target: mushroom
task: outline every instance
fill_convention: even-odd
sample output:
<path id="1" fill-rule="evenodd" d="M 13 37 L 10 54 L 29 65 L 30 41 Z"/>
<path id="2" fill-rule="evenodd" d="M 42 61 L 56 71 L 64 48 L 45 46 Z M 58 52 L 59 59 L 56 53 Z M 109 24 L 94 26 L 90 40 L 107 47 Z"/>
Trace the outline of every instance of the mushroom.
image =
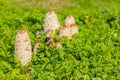
<path id="1" fill-rule="evenodd" d="M 55 33 L 53 30 L 48 30 L 46 33 L 46 37 L 51 38 L 53 38 Z"/>
<path id="2" fill-rule="evenodd" d="M 34 45 L 33 53 L 36 54 L 37 54 L 37 48 L 39 47 L 40 43 L 40 41 L 36 41 Z"/>
<path id="3" fill-rule="evenodd" d="M 36 34 L 36 38 L 39 38 L 41 33 L 44 31 L 42 30 L 37 30 L 35 36 Z"/>
<path id="4" fill-rule="evenodd" d="M 76 24 L 75 23 L 74 17 L 72 15 L 68 15 L 65 20 L 64 23 L 64 25 L 59 28 L 60 31 L 59 36 L 60 38 L 65 37 L 67 36 L 70 40 L 74 34 L 77 33 L 78 33 L 78 29 Z"/>
<path id="5" fill-rule="evenodd" d="M 55 30 L 59 28 L 60 26 L 57 16 L 54 11 L 49 11 L 46 15 L 44 21 L 43 28 L 44 26 L 44 32 L 48 33 L 46 32 L 51 31 L 52 31 L 52 34 L 49 35 L 51 35 L 55 34 Z"/>
<path id="6" fill-rule="evenodd" d="M 15 46 L 14 44 L 15 53 L 19 59 L 22 65 L 24 66 L 28 65 L 26 64 L 31 61 L 32 53 L 32 51 L 30 39 L 28 33 L 27 34 L 26 30 L 22 29 L 19 29 L 16 35 L 15 40 Z"/>
<path id="7" fill-rule="evenodd" d="M 78 33 L 78 29 L 76 24 L 71 24 L 70 27 L 71 36 L 75 34 L 76 33 Z"/>
<path id="8" fill-rule="evenodd" d="M 62 48 L 62 46 L 60 42 L 61 41 L 56 41 L 55 43 L 57 47 Z"/>
<path id="9" fill-rule="evenodd" d="M 59 24 L 57 16 L 54 12 L 55 11 L 49 11 L 46 15 L 45 17 L 43 27 L 44 25 L 44 31 L 47 32 L 49 30 L 55 30 L 59 28 L 60 26 L 60 24 Z"/>
<path id="10" fill-rule="evenodd" d="M 71 38 L 70 30 L 69 26 L 68 26 L 65 25 L 61 26 L 59 30 L 60 30 L 59 35 L 60 38 L 66 37 Z"/>
<path id="11" fill-rule="evenodd" d="M 65 20 L 64 23 L 64 25 L 69 26 L 72 24 L 75 24 L 75 20 L 73 16 L 72 15 L 68 15 Z"/>

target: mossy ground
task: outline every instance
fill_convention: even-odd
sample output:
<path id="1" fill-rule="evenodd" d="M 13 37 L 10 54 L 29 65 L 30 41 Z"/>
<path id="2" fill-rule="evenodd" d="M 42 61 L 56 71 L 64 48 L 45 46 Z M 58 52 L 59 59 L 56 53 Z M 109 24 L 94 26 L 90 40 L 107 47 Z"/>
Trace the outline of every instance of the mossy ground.
<path id="1" fill-rule="evenodd" d="M 43 1 L 41 0 L 1 0 L 0 3 L 0 79 L 3 80 L 26 80 L 24 79 L 33 80 L 88 80 L 94 80 L 92 79 L 101 80 L 119 80 L 120 78 L 120 4 L 119 6 L 120 0 L 59 0 L 57 1 L 53 0 L 53 2 L 48 0 Z M 59 21 L 62 25 L 66 16 L 69 14 L 73 15 L 75 18 L 77 26 L 78 24 L 79 33 L 73 36 L 73 37 L 70 41 L 68 38 L 60 39 L 63 48 L 60 49 L 55 46 L 52 47 L 48 49 L 46 48 L 45 37 L 45 33 L 41 34 L 41 36 L 38 40 L 35 36 L 36 29 L 40 29 L 44 28 L 42 27 L 45 15 L 46 14 L 48 10 L 54 10 L 58 16 Z M 16 31 L 21 28 L 25 28 L 28 32 L 30 36 L 31 40 L 32 46 L 34 45 L 35 41 L 39 40 L 42 42 L 41 43 L 38 50 L 38 54 L 33 56 L 29 66 L 27 67 L 22 67 L 19 60 L 16 57 L 14 53 L 14 43 L 16 32 Z M 29 74 L 29 70 L 30 66 L 32 68 L 32 72 L 29 76 L 25 75 L 27 71 Z M 55 39 L 59 39 L 56 35 Z"/>

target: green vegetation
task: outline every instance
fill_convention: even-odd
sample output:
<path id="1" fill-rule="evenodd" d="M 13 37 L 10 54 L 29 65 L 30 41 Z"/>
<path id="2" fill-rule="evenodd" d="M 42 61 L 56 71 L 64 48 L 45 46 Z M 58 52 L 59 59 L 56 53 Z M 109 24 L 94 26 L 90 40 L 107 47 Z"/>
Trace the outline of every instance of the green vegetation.
<path id="1" fill-rule="evenodd" d="M 41 0 L 0 0 L 0 79 L 3 80 L 27 80 L 25 79 L 32 80 L 119 80 L 120 78 L 120 4 L 120 0 L 58 0 L 58 2 L 54 0 L 51 0 L 54 2 L 53 3 L 48 0 L 43 1 Z M 46 48 L 45 37 L 45 33 L 43 33 L 39 39 L 35 38 L 35 33 L 37 29 L 42 29 L 42 28 L 44 17 L 48 10 L 54 10 L 58 16 L 59 21 L 62 25 L 63 23 L 65 18 L 68 14 L 72 14 L 75 18 L 79 30 L 79 34 L 74 35 L 72 39 L 70 40 L 66 38 L 60 40 L 63 47 L 63 48 L 59 49 L 58 47 L 54 46 L 46 50 L 43 50 Z M 32 44 L 33 47 L 35 42 L 40 39 L 41 43 L 38 50 L 38 54 L 33 56 L 29 66 L 27 67 L 22 67 L 19 60 L 17 58 L 14 53 L 14 41 L 16 33 L 16 31 L 21 28 L 23 28 L 27 30 L 30 36 Z M 32 69 L 31 73 L 28 77 L 26 74 L 30 72 L 30 68 Z M 58 39 L 58 37 L 55 38 Z"/>

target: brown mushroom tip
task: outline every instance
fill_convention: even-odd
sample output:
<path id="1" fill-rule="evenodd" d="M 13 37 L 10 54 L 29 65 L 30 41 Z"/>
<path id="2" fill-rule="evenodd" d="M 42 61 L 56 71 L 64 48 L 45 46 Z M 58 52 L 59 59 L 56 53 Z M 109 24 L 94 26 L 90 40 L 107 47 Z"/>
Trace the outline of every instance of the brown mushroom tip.
<path id="1" fill-rule="evenodd" d="M 66 17 L 70 18 L 74 17 L 70 14 Z"/>
<path id="2" fill-rule="evenodd" d="M 48 11 L 48 14 L 53 14 L 54 12 L 55 11 L 52 10 Z"/>
<path id="3" fill-rule="evenodd" d="M 26 32 L 26 30 L 22 28 L 18 30 L 19 31 L 17 32 L 22 34 Z"/>

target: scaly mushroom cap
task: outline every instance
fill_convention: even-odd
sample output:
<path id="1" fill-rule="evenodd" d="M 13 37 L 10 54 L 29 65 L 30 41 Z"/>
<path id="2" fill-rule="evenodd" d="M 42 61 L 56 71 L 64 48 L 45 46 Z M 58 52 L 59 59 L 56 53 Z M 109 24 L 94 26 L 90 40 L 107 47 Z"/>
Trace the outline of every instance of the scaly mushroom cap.
<path id="1" fill-rule="evenodd" d="M 59 28 L 60 26 L 60 24 L 59 24 L 57 16 L 54 12 L 55 11 L 49 11 L 46 15 L 44 21 L 43 28 L 44 26 L 44 31 L 47 32 L 49 30 L 55 30 Z"/>
<path id="2" fill-rule="evenodd" d="M 73 16 L 72 15 L 68 15 L 65 20 L 64 23 L 64 25 L 69 26 L 72 24 L 75 24 L 75 21 Z"/>
<path id="3" fill-rule="evenodd" d="M 71 36 L 70 30 L 69 26 L 64 25 L 60 27 L 59 37 L 61 38 L 66 37 L 70 38 Z"/>
<path id="4" fill-rule="evenodd" d="M 15 47 L 15 53 L 18 57 L 21 62 L 22 65 L 24 66 L 28 65 L 26 64 L 31 61 L 32 54 L 31 45 L 30 39 L 28 34 L 24 29 L 20 29 L 20 31 L 19 29 L 16 35 L 14 49 Z"/>

